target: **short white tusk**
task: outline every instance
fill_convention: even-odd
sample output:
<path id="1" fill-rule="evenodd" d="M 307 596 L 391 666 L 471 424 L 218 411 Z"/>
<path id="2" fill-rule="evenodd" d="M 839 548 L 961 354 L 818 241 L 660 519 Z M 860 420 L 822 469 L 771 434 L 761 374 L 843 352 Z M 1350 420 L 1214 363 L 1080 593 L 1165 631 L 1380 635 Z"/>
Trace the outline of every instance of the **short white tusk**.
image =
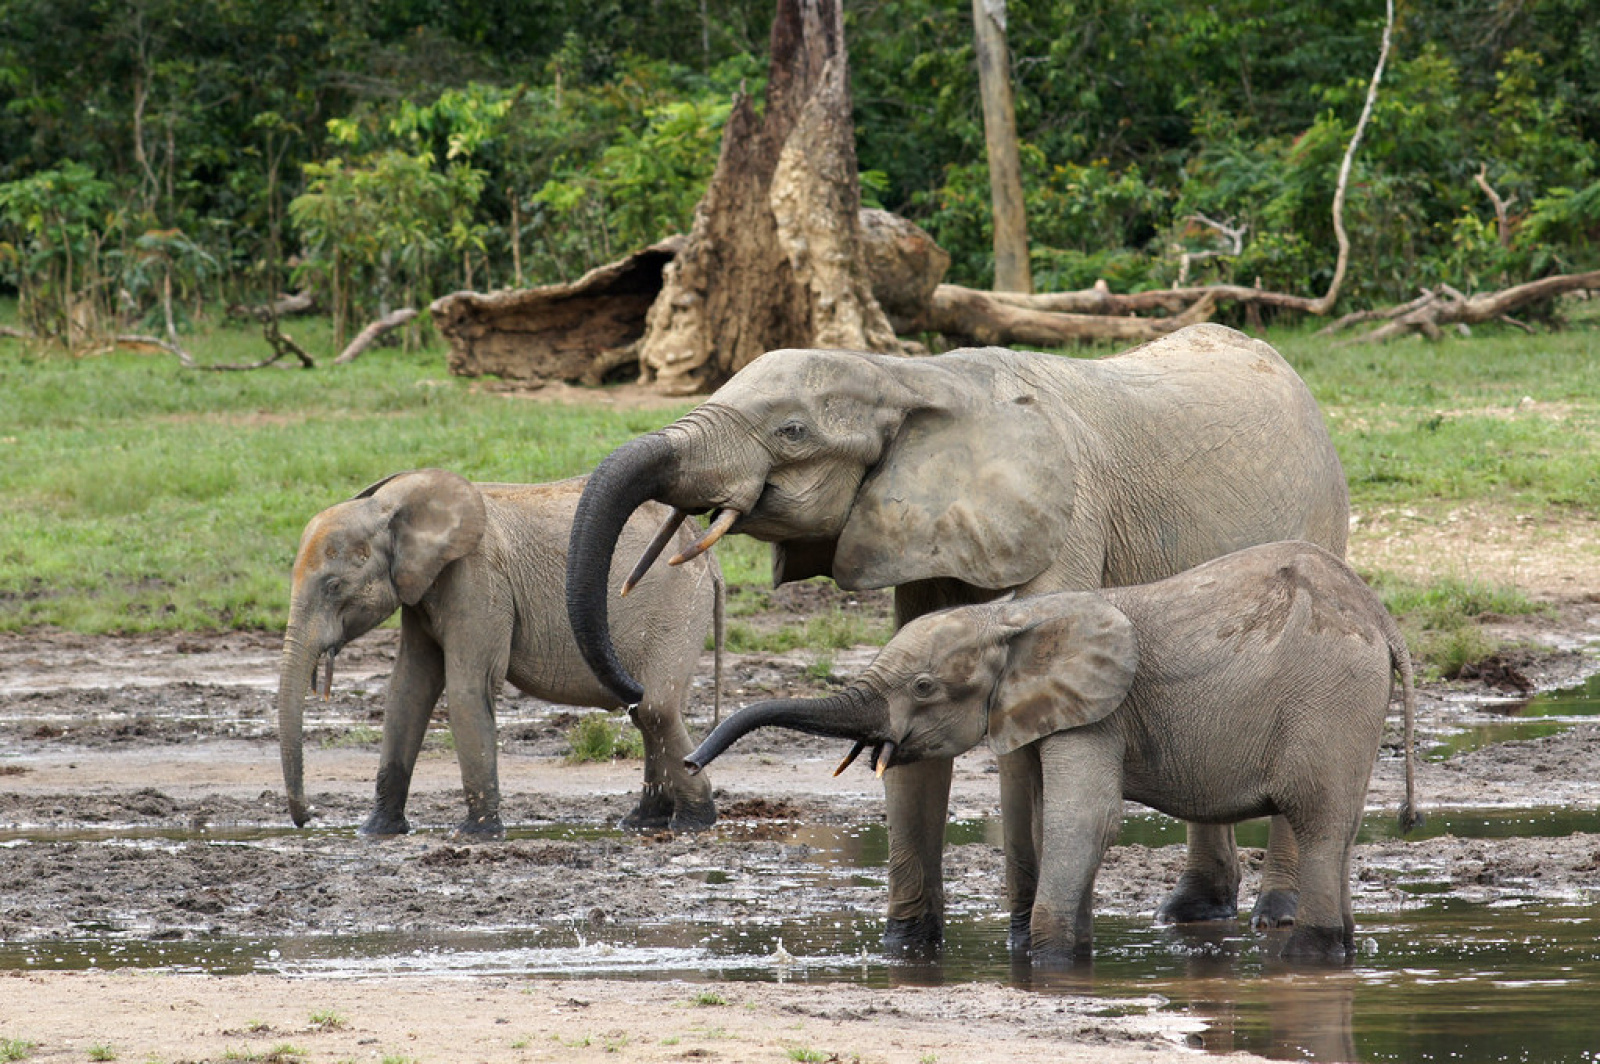
<path id="1" fill-rule="evenodd" d="M 669 564 L 676 566 L 693 559 L 712 547 L 733 525 L 743 515 L 733 508 L 724 508 L 718 515 L 701 539 L 689 548 L 669 559 Z"/>

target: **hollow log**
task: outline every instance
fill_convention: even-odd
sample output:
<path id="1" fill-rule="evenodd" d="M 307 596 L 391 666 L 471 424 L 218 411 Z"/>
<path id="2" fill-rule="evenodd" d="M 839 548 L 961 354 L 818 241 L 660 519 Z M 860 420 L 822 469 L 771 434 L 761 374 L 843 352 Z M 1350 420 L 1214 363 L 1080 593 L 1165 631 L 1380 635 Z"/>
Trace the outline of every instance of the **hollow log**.
<path id="1" fill-rule="evenodd" d="M 631 350 L 643 334 L 646 314 L 662 288 L 662 271 L 682 246 L 683 237 L 676 236 L 591 271 L 573 282 L 491 293 L 457 292 L 434 301 L 430 308 L 436 328 L 449 342 L 448 366 L 452 373 L 465 376 L 495 375 L 511 380 L 535 383 L 554 381 L 598 383 L 605 369 L 636 360 L 632 354 L 618 362 L 619 352 Z"/>

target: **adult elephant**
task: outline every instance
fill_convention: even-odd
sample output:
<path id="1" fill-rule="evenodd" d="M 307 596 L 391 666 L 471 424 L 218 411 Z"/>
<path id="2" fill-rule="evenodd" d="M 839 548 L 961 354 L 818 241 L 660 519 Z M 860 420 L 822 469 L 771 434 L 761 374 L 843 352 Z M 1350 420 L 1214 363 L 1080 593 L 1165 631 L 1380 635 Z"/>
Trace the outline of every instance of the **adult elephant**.
<path id="1" fill-rule="evenodd" d="M 1152 582 L 1250 545 L 1302 539 L 1344 555 L 1349 496 L 1342 469 L 1311 393 L 1273 348 L 1225 327 L 1201 324 L 1103 360 L 1082 360 L 986 347 L 921 360 L 833 350 L 780 350 L 764 354 L 684 418 L 620 447 L 593 472 L 574 517 L 568 563 L 568 615 L 585 658 L 605 685 L 629 701 L 641 690 L 616 657 L 608 631 L 605 581 L 618 535 L 635 508 L 653 498 L 686 514 L 719 511 L 702 545 L 731 530 L 772 542 L 775 583 L 827 574 L 847 590 L 894 587 L 897 624 L 938 608 L 996 598 Z M 891 768 L 884 777 L 890 842 L 888 947 L 936 944 L 942 933 L 941 861 L 952 761 L 935 758 Z M 1174 923 L 1236 916 L 1239 869 L 1232 829 L 1191 824 L 1187 867 L 1158 915 Z M 1010 911 L 1035 893 L 1038 868 L 1032 811 L 1042 781 L 1038 759 L 1022 749 L 999 759 Z M 1292 921 L 1296 856 L 1288 826 L 1275 820 L 1255 921 L 1267 925 Z"/>

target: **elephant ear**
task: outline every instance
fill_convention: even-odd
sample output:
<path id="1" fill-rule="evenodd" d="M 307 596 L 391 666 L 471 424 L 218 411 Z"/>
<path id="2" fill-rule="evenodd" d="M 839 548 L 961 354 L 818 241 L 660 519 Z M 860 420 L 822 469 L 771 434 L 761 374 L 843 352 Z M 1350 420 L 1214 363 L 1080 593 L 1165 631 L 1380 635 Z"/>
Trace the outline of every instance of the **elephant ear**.
<path id="1" fill-rule="evenodd" d="M 371 497 L 392 509 L 390 524 L 393 546 L 390 570 L 402 603 L 415 606 L 446 565 L 473 550 L 481 540 L 486 526 L 485 505 L 479 489 L 459 474 L 443 470 L 428 469 L 393 475 L 365 490 L 359 497 Z"/>
<path id="2" fill-rule="evenodd" d="M 992 749 L 999 755 L 1010 752 L 1053 733 L 1090 724 L 1109 715 L 1122 704 L 1134 679 L 1138 657 L 1133 627 L 1126 615 L 1095 593 L 1078 592 L 1041 596 L 1000 607 L 999 619 L 1003 628 L 1010 628 L 1007 661 L 990 703 L 989 736 Z"/>
<path id="3" fill-rule="evenodd" d="M 1027 394 L 954 413 L 939 409 L 923 409 L 908 416 L 883 460 L 865 477 L 838 541 L 833 560 L 833 576 L 841 587 L 852 589 L 878 588 L 938 577 L 954 578 L 981 588 L 1002 589 L 1023 585 L 1046 570 L 1063 549 L 1074 505 L 1076 449 Z"/>

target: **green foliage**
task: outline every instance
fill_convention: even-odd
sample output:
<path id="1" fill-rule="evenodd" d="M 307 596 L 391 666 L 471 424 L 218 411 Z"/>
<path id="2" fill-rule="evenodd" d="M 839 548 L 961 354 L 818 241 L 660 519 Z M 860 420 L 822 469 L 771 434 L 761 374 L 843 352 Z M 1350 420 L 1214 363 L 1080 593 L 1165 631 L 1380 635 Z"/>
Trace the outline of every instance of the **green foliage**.
<path id="1" fill-rule="evenodd" d="M 68 161 L 58 168 L 42 170 L 0 185 L 0 275 L 17 289 L 21 321 L 37 336 L 66 341 L 74 333 L 97 335 L 99 322 L 108 315 L 112 290 L 104 255 L 109 238 L 113 244 L 122 220 L 109 209 L 113 187 L 88 166 Z"/>
<path id="2" fill-rule="evenodd" d="M 462 252 L 482 251 L 482 233 L 472 222 L 472 210 L 483 188 L 483 174 L 463 162 L 450 162 L 442 171 L 434 167 L 431 152 L 414 155 L 391 149 L 364 158 L 358 165 L 346 166 L 342 160 L 307 165 L 308 191 L 289 203 L 289 212 L 304 241 L 304 258 L 295 278 L 329 293 L 334 314 L 335 346 L 343 347 L 344 328 L 354 318 L 399 305 L 431 302 L 441 265 Z"/>
<path id="3" fill-rule="evenodd" d="M 87 1052 L 88 1059 L 92 1061 L 113 1061 L 117 1059 L 117 1053 L 109 1044 L 97 1043 L 90 1046 Z"/>
<path id="4" fill-rule="evenodd" d="M 618 759 L 640 759 L 645 755 L 642 734 L 624 720 L 614 719 L 603 713 L 595 712 L 583 717 L 567 731 L 565 736 L 571 748 L 565 758 L 569 763 L 578 764 L 596 762 L 607 762 Z"/>

